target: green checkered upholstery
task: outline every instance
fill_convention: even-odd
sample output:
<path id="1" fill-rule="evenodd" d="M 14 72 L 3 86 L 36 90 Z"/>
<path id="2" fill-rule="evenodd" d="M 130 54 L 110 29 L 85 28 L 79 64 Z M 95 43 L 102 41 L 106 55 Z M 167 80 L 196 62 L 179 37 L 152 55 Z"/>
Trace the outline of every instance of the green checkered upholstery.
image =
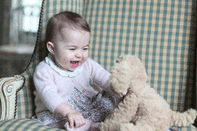
<path id="1" fill-rule="evenodd" d="M 0 122 L 0 131 L 66 131 L 64 130 L 55 128 L 51 128 L 47 126 L 42 125 L 37 122 L 27 118 L 21 118 L 19 119 L 14 119 L 2 122 Z M 196 131 L 196 128 L 193 126 L 187 126 L 189 127 L 179 128 L 174 128 L 171 130 L 176 131 Z"/>
<path id="2" fill-rule="evenodd" d="M 192 55 L 195 53 L 196 35 L 196 31 L 190 30 L 194 28 L 194 18 L 192 18 L 192 14 L 196 11 L 195 7 L 196 1 L 192 0 L 187 1 L 183 0 L 175 1 L 171 0 L 165 1 L 156 1 L 148 0 L 144 1 L 140 0 L 96 0 L 87 0 L 85 4 L 84 15 L 91 27 L 91 40 L 90 44 L 91 48 L 90 52 L 90 56 L 97 61 L 107 69 L 109 70 L 118 56 L 124 54 L 132 54 L 136 55 L 144 61 L 147 71 L 149 77 L 148 81 L 151 86 L 157 89 L 160 94 L 170 103 L 172 109 L 182 111 L 190 107 L 197 108 L 196 99 L 191 99 L 192 95 L 192 89 L 195 82 L 191 80 L 194 78 L 194 74 L 188 74 L 190 70 L 194 70 L 194 59 Z"/>
<path id="3" fill-rule="evenodd" d="M 100 63 L 105 68 L 110 71 L 110 69 L 119 55 L 128 54 L 136 55 L 145 63 L 148 75 L 148 83 L 158 91 L 158 93 L 164 97 L 170 105 L 173 110 L 183 111 L 189 108 L 193 108 L 197 109 L 197 70 L 196 29 L 196 8 L 197 0 L 164 0 L 160 1 L 148 0 L 70 0 L 43 0 L 42 16 L 35 50 L 30 63 L 23 74 L 26 79 L 24 87 L 18 91 L 17 96 L 15 119 L 3 122 L 0 122 L 0 130 L 3 129 L 33 130 L 37 129 L 40 131 L 50 129 L 46 126 L 42 126 L 30 119 L 34 114 L 35 107 L 33 102 L 34 98 L 33 93 L 34 87 L 32 77 L 35 68 L 38 63 L 43 60 L 47 53 L 44 41 L 44 34 L 47 21 L 52 15 L 61 11 L 68 10 L 76 12 L 82 15 L 90 25 L 91 33 L 89 56 Z M 174 128 L 174 130 L 185 131 L 196 131 L 196 127 L 192 126 L 181 128 Z"/>
<path id="4" fill-rule="evenodd" d="M 19 119 L 14 119 L 6 121 L 0 123 L 0 131 L 66 131 L 64 130 L 63 130 L 55 128 L 51 128 L 47 126 L 42 125 L 37 122 L 27 118 L 23 118 Z"/>

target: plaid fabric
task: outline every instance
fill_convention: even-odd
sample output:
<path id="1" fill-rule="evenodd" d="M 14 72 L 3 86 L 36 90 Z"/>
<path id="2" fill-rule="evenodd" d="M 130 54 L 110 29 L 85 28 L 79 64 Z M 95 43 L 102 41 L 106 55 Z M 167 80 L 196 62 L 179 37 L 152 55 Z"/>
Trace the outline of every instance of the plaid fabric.
<path id="1" fill-rule="evenodd" d="M 6 121 L 0 122 L 0 131 L 66 131 L 64 130 L 55 128 L 51 128 L 47 126 L 42 125 L 35 121 L 31 119 L 23 118 L 21 119 L 14 119 Z M 179 128 L 173 128 L 170 130 L 175 131 L 196 131 L 196 128 L 193 126 L 187 126 L 189 127 Z"/>
<path id="2" fill-rule="evenodd" d="M 184 127 L 180 128 L 171 128 L 171 131 L 196 131 L 196 127 L 191 125 L 191 126 Z"/>
<path id="3" fill-rule="evenodd" d="M 26 79 L 25 86 L 17 92 L 16 114 L 15 118 L 30 118 L 34 113 L 33 92 L 34 88 L 32 77 L 35 68 L 38 63 L 43 60 L 47 53 L 44 41 L 44 33 L 48 19 L 54 14 L 64 10 L 68 10 L 76 12 L 82 15 L 88 22 L 91 28 L 91 35 L 89 56 L 100 63 L 104 67 L 109 71 L 115 60 L 120 54 L 135 54 L 144 61 L 147 71 L 149 77 L 148 81 L 151 86 L 157 89 L 160 94 L 167 100 L 173 110 L 177 110 L 182 111 L 192 107 L 197 109 L 196 90 L 197 89 L 195 81 L 196 73 L 195 74 L 196 46 L 196 29 L 196 20 L 194 16 L 196 15 L 196 0 L 190 0 L 186 1 L 182 0 L 175 1 L 171 0 L 165 1 L 158 1 L 148 0 L 144 1 L 140 0 L 43 0 L 43 15 L 41 20 L 43 21 L 39 27 L 43 27 L 38 32 L 38 36 L 35 51 L 26 71 L 22 74 Z M 0 129 L 7 128 L 11 129 L 24 124 L 26 119 L 15 119 L 3 123 L 8 127 L 0 126 Z M 35 123 L 29 120 L 26 121 L 30 123 L 28 129 L 31 124 L 32 131 Z M 188 127 L 182 130 L 195 130 L 195 127 Z M 10 125 L 16 122 L 15 127 Z"/>
<path id="4" fill-rule="evenodd" d="M 63 130 L 55 128 L 51 128 L 47 126 L 42 125 L 35 121 L 31 119 L 23 118 L 21 119 L 14 119 L 6 121 L 0 122 L 0 131 L 66 131 L 64 130 Z M 170 130 L 175 131 L 196 131 L 196 128 L 193 126 L 187 126 L 189 127 L 179 128 L 173 128 Z"/>
<path id="5" fill-rule="evenodd" d="M 64 130 L 63 130 L 55 128 L 51 128 L 47 126 L 42 125 L 35 121 L 30 119 L 13 119 L 11 120 L 0 122 L 0 131 L 66 131 Z"/>
<path id="6" fill-rule="evenodd" d="M 182 111 L 190 107 L 197 108 L 196 103 L 196 94 L 193 93 L 196 89 L 194 82 L 195 73 L 192 71 L 195 69 L 194 62 L 195 62 L 194 58 L 196 39 L 196 30 L 191 30 L 196 27 L 196 19 L 192 17 L 196 15 L 196 0 L 187 0 L 189 1 L 181 0 L 175 1 L 171 0 L 165 1 L 159 1 L 147 0 L 145 1 L 139 0 L 85 0 L 84 16 L 90 25 L 91 26 L 90 55 L 91 58 L 97 61 L 109 71 L 115 60 L 119 55 L 126 54 L 132 54 L 136 55 L 144 61 L 147 71 L 149 77 L 148 81 L 151 86 L 157 89 L 160 94 L 167 100 L 173 110 L 178 110 Z"/>

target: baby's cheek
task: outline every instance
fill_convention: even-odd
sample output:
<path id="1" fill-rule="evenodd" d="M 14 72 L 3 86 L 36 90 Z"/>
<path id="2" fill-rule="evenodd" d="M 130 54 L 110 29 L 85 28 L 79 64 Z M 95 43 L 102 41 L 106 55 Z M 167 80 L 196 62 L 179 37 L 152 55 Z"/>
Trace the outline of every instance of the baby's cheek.
<path id="1" fill-rule="evenodd" d="M 83 58 L 83 61 L 86 61 L 87 59 L 87 57 Z"/>
<path id="2" fill-rule="evenodd" d="M 82 61 L 82 65 L 87 59 L 87 58 L 83 58 Z"/>
<path id="3" fill-rule="evenodd" d="M 69 62 L 68 58 L 66 57 L 63 58 L 65 62 Z"/>

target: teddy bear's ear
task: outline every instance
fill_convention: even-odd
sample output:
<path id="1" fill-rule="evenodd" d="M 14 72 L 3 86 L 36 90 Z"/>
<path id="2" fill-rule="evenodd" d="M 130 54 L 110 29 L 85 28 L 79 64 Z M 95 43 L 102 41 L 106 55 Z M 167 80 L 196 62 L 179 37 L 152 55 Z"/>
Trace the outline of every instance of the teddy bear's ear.
<path id="1" fill-rule="evenodd" d="M 143 63 L 137 56 L 129 55 L 128 55 L 125 60 L 126 63 L 128 64 L 130 71 L 132 77 L 131 78 L 146 79 L 147 79 L 147 75 L 145 67 Z"/>

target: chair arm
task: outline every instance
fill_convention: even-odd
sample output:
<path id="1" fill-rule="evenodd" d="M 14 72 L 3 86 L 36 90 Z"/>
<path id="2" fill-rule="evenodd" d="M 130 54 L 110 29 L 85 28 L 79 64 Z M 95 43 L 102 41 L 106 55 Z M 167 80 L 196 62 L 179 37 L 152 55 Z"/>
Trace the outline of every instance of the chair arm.
<path id="1" fill-rule="evenodd" d="M 23 86 L 24 82 L 25 81 L 23 76 L 19 75 L 15 75 L 17 76 L 11 77 L 1 78 L 0 81 L 0 121 L 12 119 L 14 118 L 15 106 L 15 102 L 17 90 L 18 90 Z"/>

